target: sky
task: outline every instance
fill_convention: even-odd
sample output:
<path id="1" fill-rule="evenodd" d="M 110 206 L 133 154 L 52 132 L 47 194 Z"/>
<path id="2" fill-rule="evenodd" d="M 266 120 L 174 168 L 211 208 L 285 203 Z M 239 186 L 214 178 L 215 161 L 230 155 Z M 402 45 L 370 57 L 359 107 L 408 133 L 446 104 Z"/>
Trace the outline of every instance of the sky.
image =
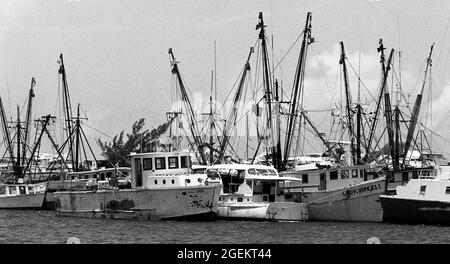
<path id="1" fill-rule="evenodd" d="M 171 108 L 171 76 L 168 49 L 172 48 L 183 77 L 192 93 L 201 93 L 206 99 L 209 95 L 211 71 L 216 63 L 218 101 L 223 101 L 236 80 L 248 54 L 249 47 L 254 45 L 258 35 L 255 26 L 258 22 L 258 13 L 263 12 L 269 36 L 273 36 L 273 51 L 278 60 L 290 48 L 303 29 L 307 12 L 312 12 L 312 34 L 315 39 L 309 50 L 305 86 L 305 109 L 328 109 L 335 90 L 339 56 L 339 42 L 344 41 L 348 59 L 356 69 L 360 64 L 361 79 L 374 95 L 380 80 L 378 41 L 382 37 L 387 50 L 401 50 L 402 84 L 404 90 L 411 95 L 411 103 L 420 86 L 425 59 L 428 55 L 431 44 L 435 43 L 433 54 L 433 87 L 425 97 L 433 112 L 431 127 L 439 126 L 439 132 L 445 137 L 449 136 L 450 122 L 439 121 L 448 119 L 450 92 L 450 34 L 449 30 L 450 2 L 434 0 L 426 1 L 412 0 L 332 0 L 276 1 L 202 0 L 177 1 L 163 0 L 0 0 L 0 93 L 8 113 L 15 112 L 16 105 L 22 105 L 26 98 L 31 78 L 36 77 L 34 109 L 33 114 L 35 118 L 57 111 L 58 89 L 58 55 L 63 53 L 72 104 L 80 103 L 89 125 L 104 133 L 86 130 L 90 138 L 110 139 L 103 134 L 112 136 L 125 129 L 128 133 L 134 120 L 144 117 L 149 130 L 166 121 L 165 113 Z M 298 43 L 282 62 L 283 79 L 287 90 L 292 84 L 299 48 Z M 352 96 L 356 98 L 356 76 L 350 73 Z M 216 42 L 216 61 L 214 52 Z"/>

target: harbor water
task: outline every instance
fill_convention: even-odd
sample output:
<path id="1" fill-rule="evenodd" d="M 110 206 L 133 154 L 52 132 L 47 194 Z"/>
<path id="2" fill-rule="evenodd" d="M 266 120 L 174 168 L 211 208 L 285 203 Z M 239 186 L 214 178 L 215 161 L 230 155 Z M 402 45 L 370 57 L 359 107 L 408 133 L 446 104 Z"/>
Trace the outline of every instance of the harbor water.
<path id="1" fill-rule="evenodd" d="M 370 237 L 377 237 L 383 244 L 424 243 L 450 243 L 450 227 L 426 225 L 404 225 L 381 223 L 315 222 L 267 222 L 218 220 L 209 222 L 173 221 L 139 221 L 61 217 L 56 217 L 54 211 L 41 211 L 1 210 L 0 215 L 0 243 L 22 244 L 27 243 L 37 244 L 41 243 L 60 244 L 66 243 L 67 239 L 71 237 L 77 237 L 82 244 L 119 243 L 181 244 L 214 243 L 243 244 L 252 243 L 263 244 L 267 243 L 286 244 L 318 244 L 322 243 L 353 244 L 365 244 Z"/>

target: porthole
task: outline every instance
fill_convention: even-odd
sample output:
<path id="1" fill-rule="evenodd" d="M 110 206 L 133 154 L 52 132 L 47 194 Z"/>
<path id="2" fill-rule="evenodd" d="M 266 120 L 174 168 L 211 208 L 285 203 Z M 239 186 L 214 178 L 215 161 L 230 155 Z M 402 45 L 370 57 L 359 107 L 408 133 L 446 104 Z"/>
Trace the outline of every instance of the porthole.
<path id="1" fill-rule="evenodd" d="M 171 180 L 172 184 L 175 184 L 175 180 L 173 179 Z"/>
<path id="2" fill-rule="evenodd" d="M 156 180 L 154 180 L 155 185 L 157 185 L 158 181 Z"/>
<path id="3" fill-rule="evenodd" d="M 164 178 L 163 180 L 163 184 L 166 184 L 166 180 Z"/>
<path id="4" fill-rule="evenodd" d="M 186 179 L 186 183 L 190 183 L 191 182 L 190 179 Z"/>
<path id="5" fill-rule="evenodd" d="M 203 180 L 200 178 L 198 178 L 198 182 L 201 183 Z"/>

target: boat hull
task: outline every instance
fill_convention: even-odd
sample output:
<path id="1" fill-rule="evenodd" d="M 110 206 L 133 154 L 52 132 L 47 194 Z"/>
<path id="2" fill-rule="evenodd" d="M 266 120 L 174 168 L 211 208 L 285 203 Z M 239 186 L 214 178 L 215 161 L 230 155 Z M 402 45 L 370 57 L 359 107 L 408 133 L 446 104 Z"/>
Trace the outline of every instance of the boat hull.
<path id="1" fill-rule="evenodd" d="M 219 208 L 218 216 L 222 218 L 263 220 L 280 221 L 306 221 L 308 218 L 308 211 L 305 204 L 301 203 L 291 202 L 258 203 L 251 203 L 239 202 L 233 203 L 227 202 L 221 203 L 219 202 L 218 210 Z"/>
<path id="2" fill-rule="evenodd" d="M 34 209 L 38 210 L 43 208 L 44 201 L 45 197 L 45 193 L 38 193 L 34 194 L 28 194 L 12 196 L 2 197 L 0 199 L 0 209 Z"/>
<path id="3" fill-rule="evenodd" d="M 450 202 L 433 201 L 427 200 L 405 199 L 388 196 L 381 196 L 380 199 L 384 214 L 383 221 L 387 222 L 398 223 L 425 224 L 433 224 L 450 225 Z"/>
<path id="4" fill-rule="evenodd" d="M 340 189 L 331 191 L 322 191 L 306 193 L 304 195 L 304 201 L 307 204 L 309 216 L 309 220 L 318 221 L 329 221 L 382 222 L 383 218 L 383 212 L 379 198 L 379 196 L 385 192 L 385 185 L 386 183 L 384 178 L 377 179 L 359 183 L 355 185 Z"/>
<path id="5" fill-rule="evenodd" d="M 98 191 L 78 191 L 54 192 L 56 216 L 67 216 L 97 218 L 126 219 L 131 219 L 152 220 L 201 218 L 204 217 L 207 219 L 217 213 L 217 204 L 222 186 L 204 186 L 182 187 L 154 189 L 126 189 L 115 191 L 110 190 Z"/>

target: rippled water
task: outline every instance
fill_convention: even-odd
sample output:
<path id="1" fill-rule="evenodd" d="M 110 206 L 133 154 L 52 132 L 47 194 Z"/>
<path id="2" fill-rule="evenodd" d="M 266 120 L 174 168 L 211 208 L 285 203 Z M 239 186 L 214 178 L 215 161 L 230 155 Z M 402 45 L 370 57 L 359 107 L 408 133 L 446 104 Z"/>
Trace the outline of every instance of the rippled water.
<path id="1" fill-rule="evenodd" d="M 82 243 L 237 243 L 245 244 L 252 243 L 365 243 L 369 237 L 378 237 L 382 243 L 450 243 L 450 227 L 440 226 L 410 225 L 403 225 L 380 223 L 349 223 L 327 222 L 280 222 L 229 221 L 221 220 L 209 222 L 169 221 L 139 221 L 56 217 L 54 211 L 32 211 L 0 210 L 0 243 L 65 243 L 68 237 L 78 237 Z"/>

